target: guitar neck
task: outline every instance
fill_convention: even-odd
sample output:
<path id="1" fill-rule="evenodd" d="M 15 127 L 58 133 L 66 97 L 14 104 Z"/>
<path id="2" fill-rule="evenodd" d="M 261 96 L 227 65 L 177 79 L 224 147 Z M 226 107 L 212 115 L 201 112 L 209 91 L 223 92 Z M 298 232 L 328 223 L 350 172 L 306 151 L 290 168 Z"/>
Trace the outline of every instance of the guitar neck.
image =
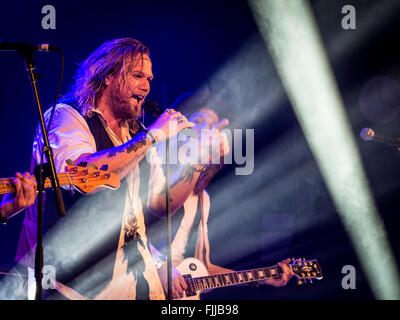
<path id="1" fill-rule="evenodd" d="M 196 291 L 203 291 L 203 290 L 216 288 L 240 284 L 250 283 L 255 281 L 280 278 L 280 274 L 282 273 L 282 269 L 277 266 L 255 269 L 234 272 L 221 274 L 204 276 L 200 277 L 191 278 L 191 284 Z"/>
<path id="2" fill-rule="evenodd" d="M 14 178 L 4 178 L 0 179 L 0 194 L 13 193 L 17 192 L 16 191 L 13 181 Z M 69 173 L 61 173 L 57 175 L 61 186 L 69 185 L 71 184 L 71 180 L 68 174 Z M 50 178 L 46 178 L 44 185 L 44 188 L 50 188 L 52 187 Z"/>

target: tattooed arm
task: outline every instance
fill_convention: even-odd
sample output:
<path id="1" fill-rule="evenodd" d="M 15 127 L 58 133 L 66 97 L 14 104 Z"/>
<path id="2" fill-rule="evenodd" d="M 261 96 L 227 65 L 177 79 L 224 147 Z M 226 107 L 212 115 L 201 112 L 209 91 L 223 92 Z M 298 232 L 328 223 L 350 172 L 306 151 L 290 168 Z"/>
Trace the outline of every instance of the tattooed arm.
<path id="1" fill-rule="evenodd" d="M 170 126 L 170 122 L 176 122 L 176 120 L 181 114 L 170 109 L 173 111 L 171 113 L 165 112 L 150 126 L 148 128 L 151 133 L 151 135 L 141 132 L 132 139 L 124 144 L 120 146 L 90 154 L 81 154 L 75 162 L 86 162 L 100 167 L 104 164 L 108 164 L 108 170 L 115 172 L 120 179 L 124 178 L 143 158 L 148 150 L 153 145 L 152 134 L 156 141 L 162 141 L 174 135 L 184 128 L 193 126 L 193 123 L 186 121 L 178 123 L 174 126 Z"/>
<path id="2" fill-rule="evenodd" d="M 143 132 L 141 132 L 132 139 L 124 144 L 113 148 L 90 154 L 82 154 L 74 163 L 86 162 L 100 168 L 104 164 L 108 164 L 108 170 L 116 173 L 121 180 L 142 160 L 152 143 L 150 136 Z"/>
<path id="3" fill-rule="evenodd" d="M 77 164 L 84 162 L 95 165 L 99 168 L 104 165 L 108 165 L 108 169 L 116 173 L 120 179 L 124 178 L 130 170 L 136 166 L 150 148 L 153 142 L 150 135 L 145 133 L 140 133 L 132 139 L 124 144 L 102 151 L 96 151 L 96 143 L 87 123 L 80 113 L 70 106 L 66 104 L 58 104 L 55 109 L 53 118 L 49 133 L 49 141 L 53 151 L 56 169 L 57 172 L 64 172 L 68 160 L 72 160 Z M 193 123 L 186 121 L 177 123 L 177 119 L 181 114 L 172 110 L 170 113 L 165 112 L 157 118 L 153 124 L 148 128 L 157 141 L 162 141 L 184 128 L 193 126 Z M 33 144 L 33 150 L 32 155 L 36 163 L 40 163 L 43 146 L 43 138 L 40 127 L 38 127 Z M 47 127 L 51 112 L 50 108 L 44 115 Z M 169 130 L 169 122 L 176 123 L 176 126 L 171 126 L 173 130 Z"/>
<path id="4" fill-rule="evenodd" d="M 174 214 L 184 203 L 191 193 L 198 180 L 200 173 L 194 171 L 194 167 L 190 165 L 181 165 L 177 166 L 171 166 L 170 171 L 170 188 L 171 210 L 171 214 Z M 149 190 L 149 198 L 148 209 L 151 213 L 160 217 L 166 217 L 166 203 L 165 176 L 163 176 L 162 180 L 158 180 L 158 183 L 151 180 Z"/>

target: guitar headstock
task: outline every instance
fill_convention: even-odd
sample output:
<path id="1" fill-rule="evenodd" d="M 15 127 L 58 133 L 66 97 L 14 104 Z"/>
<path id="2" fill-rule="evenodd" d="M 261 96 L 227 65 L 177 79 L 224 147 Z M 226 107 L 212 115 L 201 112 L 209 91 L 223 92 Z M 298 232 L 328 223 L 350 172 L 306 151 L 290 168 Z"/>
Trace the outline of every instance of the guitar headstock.
<path id="1" fill-rule="evenodd" d="M 312 260 L 306 260 L 303 258 L 295 259 L 293 258 L 291 263 L 289 265 L 294 273 L 294 275 L 299 279 L 298 284 L 306 283 L 306 280 L 309 280 L 311 284 L 312 283 L 312 279 L 317 279 L 319 280 L 323 278 L 322 276 L 322 272 L 317 260 L 316 259 Z"/>
<path id="2" fill-rule="evenodd" d="M 120 185 L 120 181 L 118 177 L 115 173 L 99 169 L 87 167 L 76 165 L 67 165 L 64 172 L 68 174 L 68 180 L 66 184 L 71 184 L 75 186 L 79 191 L 85 194 L 93 190 L 99 186 L 103 186 L 107 187 L 111 189 L 117 189 Z"/>

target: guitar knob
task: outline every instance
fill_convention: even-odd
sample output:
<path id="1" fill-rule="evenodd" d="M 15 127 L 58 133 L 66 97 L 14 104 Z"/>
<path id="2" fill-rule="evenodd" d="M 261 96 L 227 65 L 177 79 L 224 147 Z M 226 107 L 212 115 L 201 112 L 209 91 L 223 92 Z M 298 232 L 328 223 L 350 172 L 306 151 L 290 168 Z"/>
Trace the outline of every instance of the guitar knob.
<path id="1" fill-rule="evenodd" d="M 105 179 L 110 179 L 111 178 L 111 174 L 110 173 L 106 173 L 105 175 Z"/>
<path id="2" fill-rule="evenodd" d="M 296 283 L 299 285 L 302 285 L 303 283 L 304 282 L 300 280 Z"/>
<path id="3" fill-rule="evenodd" d="M 101 173 L 98 171 L 97 171 L 93 173 L 95 177 L 99 177 Z"/>

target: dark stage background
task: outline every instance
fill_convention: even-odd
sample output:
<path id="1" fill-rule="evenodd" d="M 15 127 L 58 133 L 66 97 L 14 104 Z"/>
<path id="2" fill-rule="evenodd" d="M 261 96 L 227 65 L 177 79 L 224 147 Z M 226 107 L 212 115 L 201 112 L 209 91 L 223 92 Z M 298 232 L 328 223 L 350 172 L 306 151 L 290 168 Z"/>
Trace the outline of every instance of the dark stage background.
<path id="1" fill-rule="evenodd" d="M 77 63 L 82 61 L 104 41 L 122 37 L 134 37 L 150 47 L 154 76 L 149 97 L 167 107 L 182 93 L 198 88 L 207 83 L 232 106 L 232 126 L 255 129 L 255 171 L 249 176 L 235 175 L 235 165 L 226 165 L 208 188 L 212 201 L 209 228 L 214 263 L 238 270 L 271 265 L 287 257 L 317 258 L 325 278 L 310 285 L 297 286 L 294 279 L 284 288 L 273 288 L 268 286 L 220 288 L 206 295 L 204 299 L 374 299 L 371 289 L 365 278 L 358 259 L 306 142 L 266 47 L 263 43 L 247 3 L 243 1 L 108 1 L 3 1 L 0 5 L 0 36 L 3 40 L 53 44 L 61 48 L 66 59 L 62 93 L 71 84 Z M 311 1 L 311 2 L 344 102 L 376 203 L 387 230 L 396 258 L 399 263 L 400 159 L 392 149 L 384 145 L 363 142 L 358 136 L 362 127 L 371 127 L 383 135 L 400 136 L 399 118 L 400 102 L 400 53 L 398 45 L 400 30 L 400 1 Z M 33 137 L 38 117 L 23 60 L 16 52 L 0 52 L 0 97 L 1 177 L 13 176 L 15 172 L 28 170 Z M 60 59 L 56 53 L 36 53 L 35 60 L 40 75 L 39 90 L 43 106 L 47 108 L 54 100 L 60 72 Z M 12 267 L 23 217 L 20 213 L 5 226 L 0 226 L 0 264 L 3 270 Z M 357 30 L 343 30 L 341 26 L 341 7 L 350 3 L 357 9 Z M 41 8 L 48 3 L 56 7 L 56 30 L 43 30 Z M 340 272 L 345 264 L 356 267 L 356 289 L 344 290 L 340 284 L 344 275 Z M 238 56 L 242 57 L 238 64 L 228 64 Z M 361 93 L 367 90 L 366 99 Z M 252 75 L 254 65 L 258 66 Z M 226 225 L 224 221 L 235 222 Z"/>

